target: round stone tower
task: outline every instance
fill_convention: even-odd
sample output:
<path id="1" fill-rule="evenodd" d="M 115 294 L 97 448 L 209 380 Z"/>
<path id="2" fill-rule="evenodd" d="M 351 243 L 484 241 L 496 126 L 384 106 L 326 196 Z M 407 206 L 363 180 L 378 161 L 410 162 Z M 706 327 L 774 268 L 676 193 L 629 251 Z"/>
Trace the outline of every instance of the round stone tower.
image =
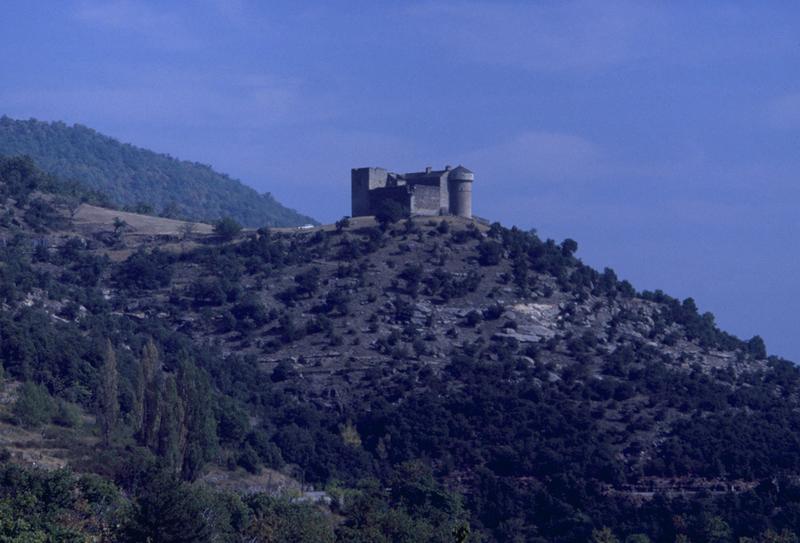
<path id="1" fill-rule="evenodd" d="M 472 184 L 474 180 L 474 176 L 473 172 L 466 168 L 460 165 L 449 172 L 448 179 L 449 205 L 450 214 L 467 218 L 472 218 Z"/>

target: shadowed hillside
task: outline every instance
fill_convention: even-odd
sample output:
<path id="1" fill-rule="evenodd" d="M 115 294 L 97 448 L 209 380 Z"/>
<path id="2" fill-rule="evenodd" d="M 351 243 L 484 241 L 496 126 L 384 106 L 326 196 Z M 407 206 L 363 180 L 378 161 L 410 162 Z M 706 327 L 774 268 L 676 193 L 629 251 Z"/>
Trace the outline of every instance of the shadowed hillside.
<path id="1" fill-rule="evenodd" d="M 80 125 L 69 126 L 61 122 L 49 123 L 34 120 L 22 121 L 3 116 L 0 120 L 0 156 L 28 155 L 45 171 L 61 178 L 78 180 L 86 186 L 104 193 L 117 205 L 143 209 L 149 208 L 162 215 L 211 222 L 228 215 L 246 226 L 297 226 L 315 221 L 281 205 L 270 193 L 260 195 L 253 189 L 203 164 L 180 160 L 121 142 Z"/>
<path id="2" fill-rule="evenodd" d="M 575 241 L 541 239 L 535 234 L 455 217 L 376 221 L 368 216 L 311 229 L 262 229 L 227 233 L 204 225 L 118 213 L 86 204 L 76 207 L 26 160 L 0 160 L 0 412 L 0 430 L 6 438 L 0 457 L 0 505 L 53 531 L 65 515 L 80 534 L 95 534 L 105 526 L 121 527 L 109 540 L 142 541 L 166 530 L 191 531 L 193 541 L 253 541 L 564 542 L 791 542 L 800 523 L 800 370 L 788 361 L 769 356 L 759 336 L 742 340 L 719 329 L 710 313 L 701 313 L 692 299 L 677 300 L 660 291 L 640 292 L 609 269 L 597 271 L 580 262 Z M 15 488 L 45 488 L 56 478 L 61 491 L 36 494 L 43 510 L 28 510 Z M 86 479 L 64 473 L 17 471 L 35 462 L 49 469 L 66 464 L 73 472 L 96 474 Z M 61 517 L 48 513 L 47 500 L 57 499 Z M 69 496 L 90 500 L 93 517 L 77 502 Z"/>

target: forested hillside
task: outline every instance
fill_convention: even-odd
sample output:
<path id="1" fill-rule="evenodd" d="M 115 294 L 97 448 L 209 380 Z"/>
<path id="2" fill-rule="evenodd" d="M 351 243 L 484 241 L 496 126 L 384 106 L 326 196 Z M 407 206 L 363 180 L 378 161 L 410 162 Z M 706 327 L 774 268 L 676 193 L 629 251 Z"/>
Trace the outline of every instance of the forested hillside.
<path id="1" fill-rule="evenodd" d="M 45 171 L 61 178 L 79 181 L 87 187 L 102 192 L 117 205 L 173 217 L 211 222 L 229 216 L 248 227 L 275 226 L 297 226 L 315 221 L 281 205 L 270 193 L 259 194 L 253 189 L 203 164 L 185 161 L 120 142 L 86 127 L 78 125 L 69 126 L 60 122 L 49 123 L 32 120 L 22 121 L 3 116 L 0 120 L 0 156 L 28 155 Z"/>
<path id="2" fill-rule="evenodd" d="M 544 240 L 532 233 L 455 218 L 400 220 L 389 210 L 373 220 L 346 220 L 312 231 L 190 232 L 142 236 L 118 220 L 90 231 L 77 226 L 47 178 L 25 160 L 0 161 L 0 359 L 4 373 L 0 419 L 6 436 L 0 462 L 0 537 L 12 538 L 100 536 L 117 541 L 152 541 L 567 542 L 791 542 L 800 526 L 800 370 L 790 362 L 769 356 L 760 337 L 742 340 L 724 332 L 691 299 L 677 300 L 661 292 L 640 292 L 609 269 L 597 272 L 576 258 L 577 242 Z M 325 500 L 311 504 L 309 495 L 273 488 L 280 477 L 325 490 Z"/>

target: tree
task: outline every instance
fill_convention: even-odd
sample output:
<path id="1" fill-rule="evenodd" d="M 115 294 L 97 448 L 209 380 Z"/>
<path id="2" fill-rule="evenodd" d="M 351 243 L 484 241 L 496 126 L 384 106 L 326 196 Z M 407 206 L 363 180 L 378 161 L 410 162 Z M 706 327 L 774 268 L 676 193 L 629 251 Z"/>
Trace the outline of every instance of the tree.
<path id="1" fill-rule="evenodd" d="M 16 401 L 13 407 L 13 412 L 16 418 L 24 425 L 30 427 L 37 427 L 50 421 L 53 414 L 54 408 L 53 400 L 45 388 L 32 382 L 27 381 L 20 387 Z"/>
<path id="2" fill-rule="evenodd" d="M 383 230 L 387 228 L 388 224 L 396 222 L 408 215 L 407 209 L 397 201 L 393 199 L 386 199 L 378 204 L 375 214 L 375 218 L 378 222 Z"/>
<path id="3" fill-rule="evenodd" d="M 68 194 L 66 195 L 62 195 L 55 199 L 56 204 L 66 209 L 69 214 L 70 220 L 73 220 L 82 203 L 81 199 L 74 195 Z"/>
<path id="4" fill-rule="evenodd" d="M 347 423 L 340 428 L 340 434 L 343 442 L 349 446 L 353 447 L 357 449 L 361 447 L 362 441 L 357 429 L 353 423 L 348 420 Z"/>
<path id="5" fill-rule="evenodd" d="M 183 543 L 210 542 L 216 540 L 214 532 L 217 511 L 199 491 L 178 480 L 170 473 L 161 473 L 151 480 L 144 492 L 135 500 L 131 518 L 122 529 L 122 542 Z"/>
<path id="6" fill-rule="evenodd" d="M 615 536 L 610 528 L 605 527 L 602 529 L 597 529 L 593 530 L 592 535 L 592 543 L 619 543 L 619 540 Z"/>
<path id="7" fill-rule="evenodd" d="M 168 286 L 172 278 L 175 256 L 156 248 L 148 253 L 140 248 L 126 259 L 114 272 L 114 279 L 117 285 L 122 288 L 135 289 L 153 289 Z"/>
<path id="8" fill-rule="evenodd" d="M 561 247 L 562 254 L 566 257 L 571 257 L 578 249 L 578 245 L 576 241 L 570 238 L 567 238 L 562 242 Z"/>
<path id="9" fill-rule="evenodd" d="M 214 224 L 214 232 L 224 241 L 230 241 L 236 237 L 242 230 L 242 226 L 237 221 L 230 217 L 224 217 Z"/>
<path id="10" fill-rule="evenodd" d="M 158 443 L 157 452 L 164 462 L 173 473 L 179 473 L 182 467 L 181 442 L 181 432 L 184 421 L 184 408 L 178 395 L 176 380 L 173 375 L 168 375 L 165 380 L 163 393 L 161 397 L 159 413 Z"/>
<path id="11" fill-rule="evenodd" d="M 743 537 L 739 539 L 739 543 L 798 543 L 799 539 L 795 533 L 787 529 L 785 529 L 779 533 L 769 529 L 760 534 L 757 538 Z"/>
<path id="12" fill-rule="evenodd" d="M 271 375 L 271 380 L 274 382 L 282 382 L 297 376 L 298 374 L 291 362 L 286 360 L 281 360 L 274 369 Z"/>
<path id="13" fill-rule="evenodd" d="M 62 399 L 59 399 L 56 403 L 55 413 L 52 418 L 53 422 L 61 426 L 72 428 L 79 426 L 81 420 L 80 417 L 80 412 L 77 407 L 77 406 Z"/>
<path id="14" fill-rule="evenodd" d="M 344 229 L 349 227 L 350 225 L 350 219 L 348 216 L 344 216 L 343 218 L 337 221 L 336 220 L 335 227 L 337 232 L 341 232 Z"/>
<path id="15" fill-rule="evenodd" d="M 306 271 L 297 274 L 294 278 L 297 285 L 297 294 L 311 296 L 316 292 L 319 286 L 320 278 L 320 272 L 319 268 L 314 267 Z"/>
<path id="16" fill-rule="evenodd" d="M 140 442 L 144 445 L 154 449 L 157 444 L 157 436 L 159 420 L 159 401 L 160 393 L 159 378 L 161 371 L 158 349 L 152 339 L 148 339 L 142 351 L 137 381 L 137 399 L 138 409 L 135 420 Z"/>
<path id="17" fill-rule="evenodd" d="M 114 217 L 113 222 L 114 233 L 115 238 L 119 238 L 123 230 L 128 226 L 127 222 L 123 220 L 118 217 Z"/>
<path id="18" fill-rule="evenodd" d="M 710 543 L 720 543 L 731 540 L 732 532 L 730 527 L 725 520 L 718 516 L 709 516 L 705 518 L 703 528 L 704 536 L 705 536 L 704 540 Z"/>
<path id="19" fill-rule="evenodd" d="M 490 266 L 499 264 L 502 257 L 503 251 L 501 244 L 499 242 L 492 240 L 485 240 L 478 244 L 479 262 L 482 266 Z"/>
<path id="20" fill-rule="evenodd" d="M 750 339 L 747 343 L 747 351 L 755 358 L 759 359 L 763 359 L 767 357 L 767 353 L 766 346 L 764 340 L 760 336 L 756 335 Z"/>
<path id="21" fill-rule="evenodd" d="M 103 365 L 101 369 L 99 388 L 97 392 L 98 404 L 99 411 L 98 416 L 101 427 L 102 438 L 105 445 L 110 444 L 111 434 L 118 421 L 120 408 L 119 404 L 118 387 L 118 373 L 116 355 L 110 340 L 106 340 L 106 342 Z"/>
<path id="22" fill-rule="evenodd" d="M 162 210 L 161 215 L 164 217 L 175 219 L 179 217 L 181 212 L 180 206 L 173 200 L 167 203 Z"/>
<path id="23" fill-rule="evenodd" d="M 310 504 L 295 504 L 283 499 L 273 498 L 263 494 L 257 494 L 247 498 L 247 503 L 252 513 L 252 517 L 246 530 L 247 541 L 269 543 L 291 542 L 300 543 L 331 543 L 335 540 L 333 523 L 330 517 L 326 515 L 318 508 Z"/>
<path id="24" fill-rule="evenodd" d="M 181 465 L 181 474 L 185 480 L 194 480 L 199 476 L 206 461 L 214 456 L 218 443 L 218 439 L 216 431 L 216 418 L 213 411 L 213 398 L 211 388 L 204 373 L 188 359 L 184 357 L 179 361 L 176 381 L 179 405 L 181 406 L 179 422 L 179 446 Z"/>
<path id="25" fill-rule="evenodd" d="M 179 233 L 182 240 L 186 240 L 190 238 L 194 233 L 196 229 L 196 224 L 192 222 L 186 222 L 181 224 L 179 228 Z"/>

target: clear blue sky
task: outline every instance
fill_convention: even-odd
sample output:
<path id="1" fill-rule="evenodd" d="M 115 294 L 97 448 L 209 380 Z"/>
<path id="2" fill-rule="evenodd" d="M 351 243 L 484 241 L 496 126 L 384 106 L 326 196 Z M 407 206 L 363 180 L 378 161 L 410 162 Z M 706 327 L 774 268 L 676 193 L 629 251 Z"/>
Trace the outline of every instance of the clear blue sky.
<path id="1" fill-rule="evenodd" d="M 271 2 L 241 1 L 147 2 L 120 1 L 36 2 L 4 1 L 0 40 L 0 114 L 85 124 L 124 141 L 209 164 L 325 222 L 349 213 L 349 168 L 377 164 L 400 171 L 462 163 L 475 171 L 475 213 L 508 225 L 539 229 L 540 236 L 579 241 L 579 256 L 596 267 L 611 266 L 638 288 L 660 288 L 677 297 L 694 296 L 701 309 L 714 312 L 721 327 L 743 337 L 762 334 L 771 352 L 800 361 L 798 232 L 800 225 L 800 2 L 612 2 Z"/>

